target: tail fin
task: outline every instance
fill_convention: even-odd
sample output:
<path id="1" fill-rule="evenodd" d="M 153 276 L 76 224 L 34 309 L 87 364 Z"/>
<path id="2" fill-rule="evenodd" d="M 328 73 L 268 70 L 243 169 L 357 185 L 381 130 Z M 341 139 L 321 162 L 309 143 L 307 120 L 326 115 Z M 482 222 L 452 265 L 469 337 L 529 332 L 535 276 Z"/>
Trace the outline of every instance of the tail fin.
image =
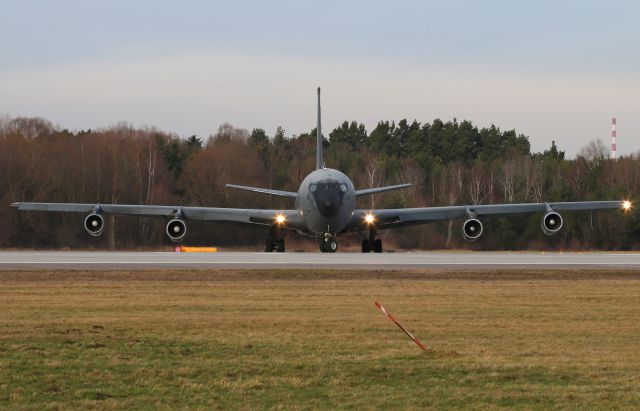
<path id="1" fill-rule="evenodd" d="M 320 169 L 324 168 L 323 151 L 322 143 L 321 118 L 320 94 L 320 86 L 317 90 L 318 96 L 318 103 L 317 110 L 318 108 L 317 117 L 317 139 L 316 160 L 316 169 Z"/>

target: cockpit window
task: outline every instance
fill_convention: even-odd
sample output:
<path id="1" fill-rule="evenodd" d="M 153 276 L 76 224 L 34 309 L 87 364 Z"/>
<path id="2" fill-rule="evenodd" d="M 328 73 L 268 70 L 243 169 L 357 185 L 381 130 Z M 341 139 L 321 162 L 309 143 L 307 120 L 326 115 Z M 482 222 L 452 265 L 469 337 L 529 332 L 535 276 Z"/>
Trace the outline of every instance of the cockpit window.
<path id="1" fill-rule="evenodd" d="M 344 193 L 347 192 L 348 188 L 346 184 L 342 183 L 334 182 L 328 183 L 313 183 L 309 185 L 309 192 L 324 191 L 328 190 L 335 191 L 340 191 Z"/>

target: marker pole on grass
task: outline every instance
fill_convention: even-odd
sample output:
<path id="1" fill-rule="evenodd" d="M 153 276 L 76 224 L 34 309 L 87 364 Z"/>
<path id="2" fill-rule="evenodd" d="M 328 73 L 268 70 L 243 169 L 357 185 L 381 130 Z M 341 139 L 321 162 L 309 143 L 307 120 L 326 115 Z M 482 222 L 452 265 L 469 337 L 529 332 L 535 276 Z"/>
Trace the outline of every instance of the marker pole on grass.
<path id="1" fill-rule="evenodd" d="M 377 302 L 375 302 L 375 306 L 379 309 L 393 322 L 412 340 L 413 340 L 415 344 L 423 350 L 427 351 L 428 350 L 426 346 L 421 343 L 417 338 L 402 326 L 381 304 Z"/>

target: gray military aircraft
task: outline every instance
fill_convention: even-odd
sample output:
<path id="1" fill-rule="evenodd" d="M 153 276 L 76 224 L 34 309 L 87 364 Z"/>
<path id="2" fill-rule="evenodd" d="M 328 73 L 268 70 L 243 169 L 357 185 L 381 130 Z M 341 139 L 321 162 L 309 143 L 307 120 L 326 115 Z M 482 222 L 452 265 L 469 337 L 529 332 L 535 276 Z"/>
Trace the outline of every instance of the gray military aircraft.
<path id="1" fill-rule="evenodd" d="M 243 190 L 295 199 L 295 209 L 279 210 L 150 205 L 51 203 L 17 202 L 11 205 L 22 211 L 37 211 L 87 213 L 84 222 L 84 228 L 91 236 L 100 236 L 105 226 L 103 215 L 162 217 L 167 218 L 166 234 L 174 242 L 181 242 L 187 234 L 187 221 L 207 221 L 230 222 L 265 226 L 270 228 L 270 235 L 266 242 L 265 252 L 285 252 L 285 243 L 280 234 L 284 230 L 293 230 L 303 235 L 320 238 L 320 251 L 325 252 L 336 252 L 338 248 L 337 235 L 348 232 L 369 233 L 362 242 L 362 252 L 382 252 L 382 242 L 376 235 L 378 230 L 455 219 L 466 219 L 462 224 L 462 236 L 469 241 L 477 240 L 483 234 L 483 225 L 478 218 L 482 216 L 542 212 L 541 229 L 547 235 L 555 234 L 562 228 L 563 220 L 559 212 L 564 211 L 610 209 L 620 208 L 626 210 L 631 208 L 630 201 L 599 201 L 476 205 L 390 209 L 356 209 L 356 199 L 362 196 L 409 187 L 411 184 L 404 184 L 356 190 L 351 180 L 340 171 L 325 167 L 323 159 L 320 100 L 320 87 L 318 90 L 316 169 L 303 180 L 297 192 L 292 192 L 227 184 L 228 188 Z"/>

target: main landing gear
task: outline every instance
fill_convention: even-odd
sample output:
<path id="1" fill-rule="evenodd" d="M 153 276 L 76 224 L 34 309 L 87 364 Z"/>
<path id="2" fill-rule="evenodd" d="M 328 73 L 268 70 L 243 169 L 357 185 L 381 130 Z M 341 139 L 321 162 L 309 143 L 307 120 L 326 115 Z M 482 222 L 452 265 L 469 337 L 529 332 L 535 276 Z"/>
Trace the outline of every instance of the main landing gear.
<path id="1" fill-rule="evenodd" d="M 374 227 L 371 226 L 369 235 L 369 239 L 362 240 L 362 253 L 367 253 L 372 251 L 376 253 L 382 253 L 382 243 L 381 239 L 376 239 L 375 236 L 376 232 Z"/>
<path id="2" fill-rule="evenodd" d="M 324 252 L 328 252 L 332 253 L 336 252 L 338 248 L 338 244 L 335 238 L 336 237 L 329 236 L 325 236 L 325 238 L 324 239 L 320 241 L 320 251 L 324 253 Z"/>
<path id="3" fill-rule="evenodd" d="M 271 252 L 275 251 L 280 252 L 285 252 L 285 244 L 284 239 L 278 237 L 278 233 L 276 228 L 271 228 L 270 233 L 270 237 L 266 241 L 265 248 L 265 252 Z"/>

